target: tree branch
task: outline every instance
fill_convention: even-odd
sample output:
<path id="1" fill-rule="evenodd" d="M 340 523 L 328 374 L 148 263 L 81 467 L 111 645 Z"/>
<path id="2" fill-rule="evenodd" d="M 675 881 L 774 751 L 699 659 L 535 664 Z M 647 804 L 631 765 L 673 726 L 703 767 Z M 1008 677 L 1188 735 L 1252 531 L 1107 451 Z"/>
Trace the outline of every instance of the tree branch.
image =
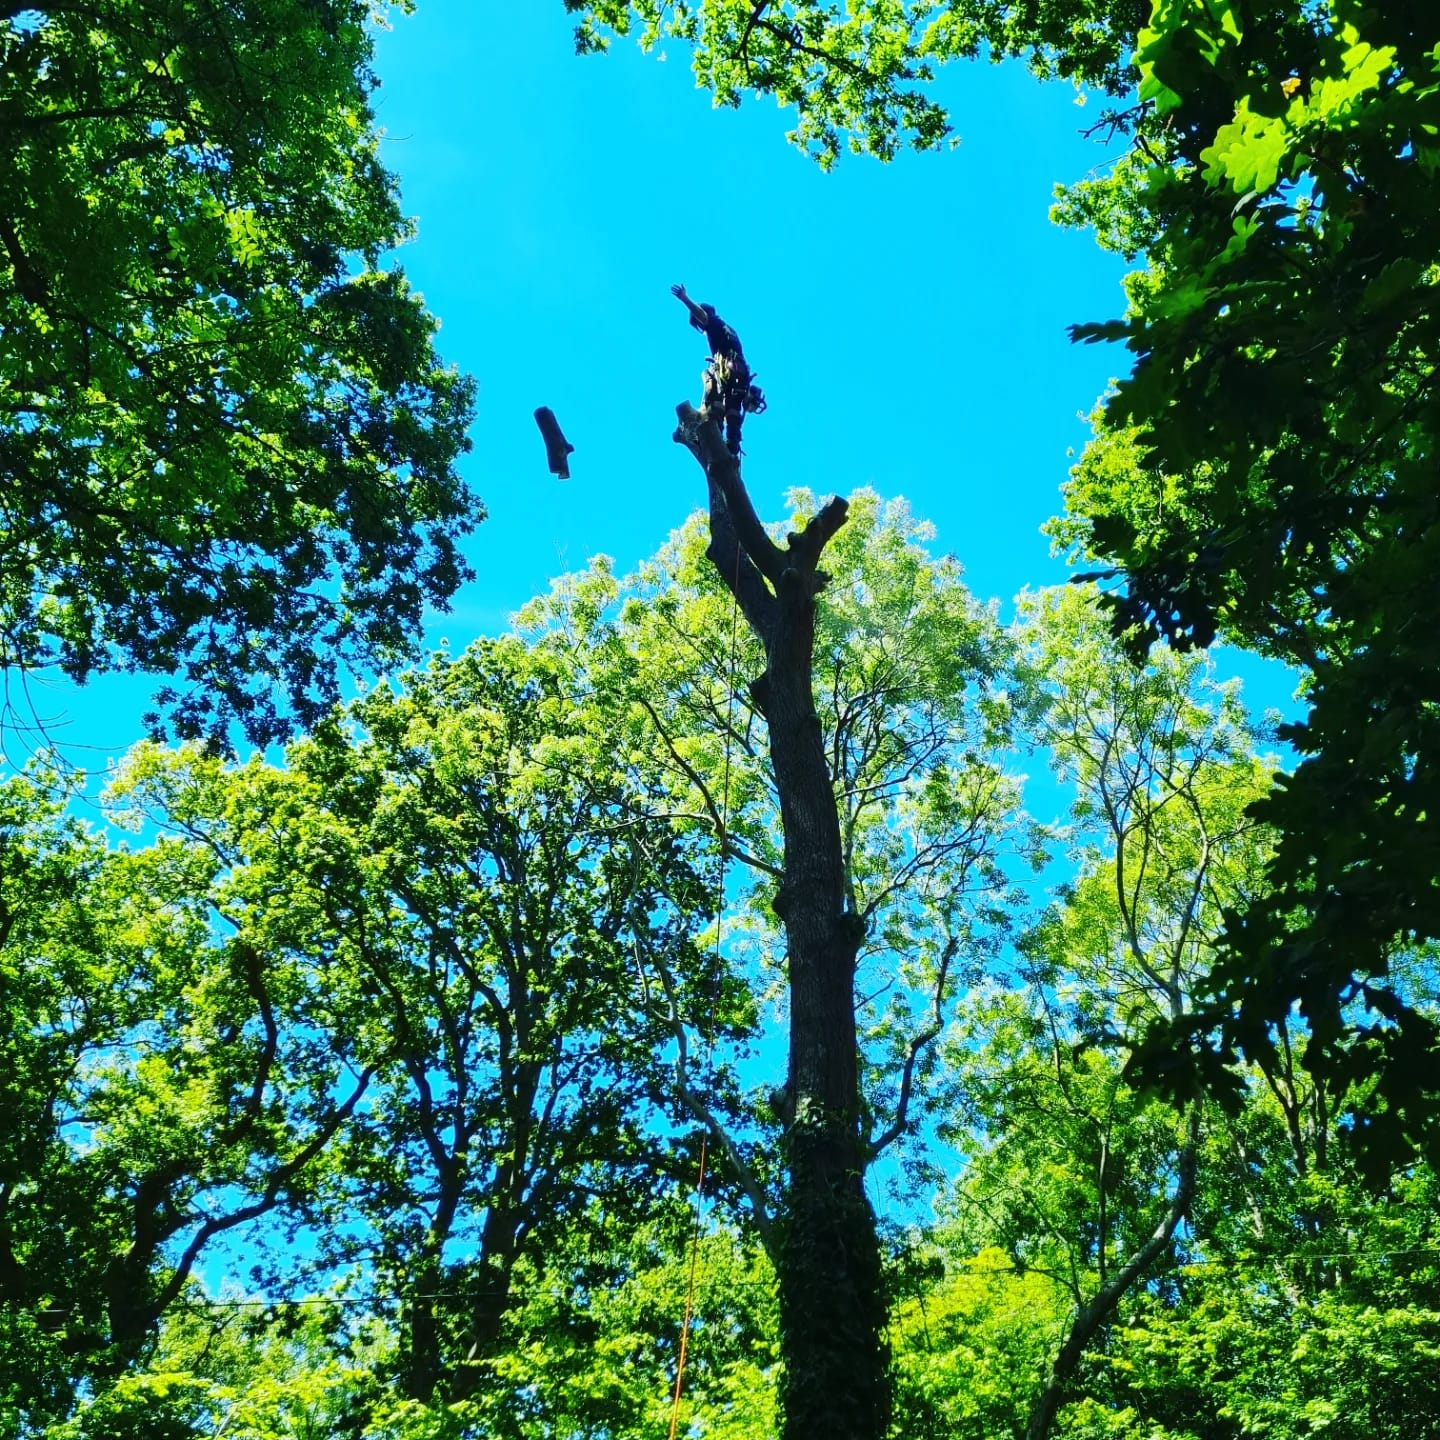
<path id="1" fill-rule="evenodd" d="M 836 495 L 807 523 L 799 534 L 790 534 L 787 538 L 789 553 L 806 571 L 814 572 L 824 548 L 846 521 L 848 514 L 848 501 Z"/>
<path id="2" fill-rule="evenodd" d="M 368 1066 L 358 1074 L 352 1093 L 334 1110 L 309 1141 L 268 1176 L 257 1199 L 225 1215 L 208 1219 L 200 1226 L 177 1261 L 168 1280 L 147 1308 L 154 1324 L 185 1287 L 202 1250 L 216 1236 L 267 1213 L 279 1204 L 287 1186 L 325 1147 L 353 1113 L 366 1092 L 378 1066 Z"/>
<path id="3" fill-rule="evenodd" d="M 231 1144 L 253 1129 L 259 1120 L 265 1092 L 279 1048 L 279 1028 L 270 998 L 258 952 L 246 942 L 236 940 L 235 946 L 244 966 L 247 987 L 258 1008 L 264 1035 L 250 1094 L 235 1120 L 220 1130 L 220 1144 Z"/>
<path id="4" fill-rule="evenodd" d="M 700 794 L 713 830 L 721 845 L 723 854 L 735 856 L 751 867 L 777 879 L 782 878 L 783 872 L 779 867 L 761 859 L 733 840 L 727 821 L 704 779 L 695 767 L 688 762 L 675 745 L 652 703 L 641 694 L 637 699 L 650 718 L 671 757 Z"/>
<path id="5" fill-rule="evenodd" d="M 1082 1305 L 1054 1362 L 1047 1385 L 1033 1409 L 1027 1429 L 1027 1440 L 1047 1440 L 1070 1382 L 1088 1344 L 1132 1285 L 1163 1253 L 1188 1210 L 1194 1194 L 1197 1173 L 1200 1114 L 1198 1104 L 1190 1109 L 1186 1138 L 1179 1154 L 1176 1192 L 1163 1217 L 1147 1241 L 1090 1301 Z"/>
<path id="6" fill-rule="evenodd" d="M 839 55 L 810 44 L 805 41 L 797 25 L 784 26 L 757 16 L 754 23 L 755 27 L 765 31 L 795 51 L 855 78 L 872 85 L 879 83 L 878 78 L 863 65 L 843 55 Z M 901 70 L 901 78 L 911 78 L 907 70 Z"/>
<path id="7" fill-rule="evenodd" d="M 677 406 L 678 424 L 673 438 L 691 450 L 704 469 L 708 479 L 719 489 L 745 553 L 773 587 L 778 588 L 782 574 L 790 566 L 785 555 L 766 532 L 739 477 L 738 461 L 727 449 L 718 426 L 708 414 L 697 411 L 686 401 Z"/>
<path id="8" fill-rule="evenodd" d="M 688 1081 L 688 1040 L 673 982 L 666 967 L 657 961 L 654 965 L 656 975 L 665 994 L 668 1013 L 665 1018 L 678 1047 L 674 1070 L 677 1096 L 685 1107 L 706 1129 L 723 1151 L 735 1177 L 749 1201 L 759 1237 L 768 1257 L 776 1263 L 778 1251 L 773 1222 L 762 1186 L 743 1158 L 728 1131 L 705 1102 L 690 1088 Z M 643 986 L 644 974 L 642 966 L 641 975 Z"/>
<path id="9" fill-rule="evenodd" d="M 920 1054 L 942 1033 L 944 996 L 949 970 L 958 949 L 958 937 L 950 936 L 943 950 L 935 982 L 932 1023 L 911 1039 L 903 1069 L 899 1098 L 892 1123 L 880 1136 L 867 1145 L 867 1159 L 871 1161 L 904 1133 L 908 1122 L 908 1112 L 913 1092 L 914 1070 Z"/>
<path id="10" fill-rule="evenodd" d="M 737 51 L 745 66 L 747 82 L 752 79 L 752 73 L 749 46 L 751 36 L 757 24 L 770 4 L 770 0 L 757 0 L 751 10 L 740 38 Z"/>

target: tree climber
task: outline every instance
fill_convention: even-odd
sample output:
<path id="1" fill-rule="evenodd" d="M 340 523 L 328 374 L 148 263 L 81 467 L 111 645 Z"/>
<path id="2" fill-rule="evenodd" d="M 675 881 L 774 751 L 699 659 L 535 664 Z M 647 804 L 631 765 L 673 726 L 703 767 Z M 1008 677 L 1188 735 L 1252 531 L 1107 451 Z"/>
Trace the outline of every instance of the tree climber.
<path id="1" fill-rule="evenodd" d="M 676 284 L 670 290 L 688 309 L 691 326 L 705 334 L 711 350 L 711 362 L 707 372 L 711 385 L 721 400 L 724 436 L 730 453 L 738 458 L 741 453 L 741 430 L 745 413 L 761 413 L 766 407 L 766 401 L 747 364 L 738 334 L 709 304 L 697 304 L 690 299 L 683 285 Z"/>

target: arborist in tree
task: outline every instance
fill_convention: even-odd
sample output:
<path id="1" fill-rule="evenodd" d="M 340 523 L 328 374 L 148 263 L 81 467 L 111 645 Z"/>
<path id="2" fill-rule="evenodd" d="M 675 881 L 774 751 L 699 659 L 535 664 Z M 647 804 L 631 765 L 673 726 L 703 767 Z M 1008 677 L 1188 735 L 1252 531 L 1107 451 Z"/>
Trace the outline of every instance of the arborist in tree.
<path id="1" fill-rule="evenodd" d="M 737 457 L 741 454 L 741 430 L 745 413 L 761 413 L 766 407 L 766 401 L 746 362 L 740 340 L 735 330 L 720 317 L 712 305 L 692 302 L 683 285 L 676 284 L 670 290 L 688 309 L 691 326 L 705 334 L 711 350 L 710 382 L 722 402 L 724 439 L 731 454 Z"/>

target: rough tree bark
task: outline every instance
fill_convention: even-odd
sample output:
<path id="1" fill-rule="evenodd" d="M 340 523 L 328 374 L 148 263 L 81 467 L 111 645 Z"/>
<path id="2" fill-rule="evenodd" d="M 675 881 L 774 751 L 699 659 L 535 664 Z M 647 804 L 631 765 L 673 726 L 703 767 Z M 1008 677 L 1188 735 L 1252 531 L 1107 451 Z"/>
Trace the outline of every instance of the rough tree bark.
<path id="1" fill-rule="evenodd" d="M 847 504 L 835 497 L 782 547 L 762 527 L 720 430 L 725 405 L 712 367 L 701 410 L 681 403 L 675 439 L 689 449 L 706 472 L 711 537 L 707 554 L 763 647 L 767 669 L 750 684 L 754 702 L 766 721 L 784 836 L 783 878 L 771 903 L 785 926 L 791 1019 L 786 1138 L 787 1186 L 777 1226 L 781 1334 L 785 1373 L 781 1396 L 783 1440 L 881 1440 L 889 1424 L 890 1388 L 879 1248 L 874 1217 L 862 1184 L 866 1157 L 859 1102 L 859 1064 L 852 989 L 864 922 L 846 909 L 839 819 L 813 697 L 812 664 L 816 598 L 827 578 L 817 566 L 824 548 L 846 519 Z"/>

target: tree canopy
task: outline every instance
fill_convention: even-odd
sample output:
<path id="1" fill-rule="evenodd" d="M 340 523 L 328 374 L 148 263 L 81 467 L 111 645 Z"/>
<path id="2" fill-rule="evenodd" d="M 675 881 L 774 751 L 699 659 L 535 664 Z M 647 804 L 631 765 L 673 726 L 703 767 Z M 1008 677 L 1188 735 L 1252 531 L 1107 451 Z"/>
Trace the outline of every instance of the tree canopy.
<path id="1" fill-rule="evenodd" d="M 774 882 L 774 806 L 718 578 L 697 521 L 634 577 L 597 565 L 536 601 L 515 633 L 373 690 L 271 764 L 146 745 L 131 755 L 108 800 L 114 819 L 142 827 L 131 850 L 83 828 L 21 779 L 5 790 L 0 987 L 8 1005 L 0 1399 L 21 1434 L 209 1433 L 222 1424 L 258 1440 L 310 1436 L 548 1435 L 585 1426 L 638 1438 L 666 1425 L 686 1295 L 696 1307 L 681 1417 L 730 1435 L 773 1435 L 781 1349 L 773 1260 L 782 1110 L 770 1047 L 746 1054 L 776 1024 L 779 928 L 754 897 Z M 1272 834 L 1247 814 L 1268 767 L 1234 691 L 1211 682 L 1202 656 L 1163 655 L 1138 672 L 1082 591 L 1035 596 L 1007 634 L 903 507 L 860 492 L 834 545 L 817 689 L 856 904 L 869 918 L 856 987 L 866 1166 L 907 1202 L 939 1190 L 941 1220 L 882 1229 L 897 1425 L 907 1434 L 1194 1437 L 1197 1394 L 1227 1408 L 1208 1438 L 1333 1413 L 1334 1376 L 1305 1349 L 1318 1329 L 1356 1364 L 1420 1374 L 1437 1334 L 1430 1171 L 1395 1172 L 1387 1203 L 1363 1190 L 1341 1142 L 1346 1092 L 1305 1070 L 1305 1028 L 1290 1021 L 1272 1058 L 1247 1068 L 1234 1112 L 1194 1099 L 1182 1112 L 1123 1083 L 1124 1048 L 1156 1018 L 1182 1012 L 1218 955 L 1225 910 L 1262 892 Z M 1045 747 L 1070 806 L 1060 829 L 1024 817 L 1018 771 L 1031 744 Z M 1430 1422 L 1414 1385 L 1377 1383 L 1355 1413 L 1384 1436 Z M 710 1226 L 698 1243 L 684 1205 L 695 1175 L 697 1126 L 711 1134 Z M 1072 878 L 1047 902 L 1024 883 L 1031 862 L 1050 853 Z M 199 1279 L 228 1252 L 253 1268 L 219 1294 Z M 722 953 L 712 947 L 718 849 L 729 853 Z"/>
<path id="2" fill-rule="evenodd" d="M 378 669 L 413 644 L 425 606 L 445 604 L 467 573 L 455 542 L 484 514 L 456 473 L 472 408 L 473 385 L 436 358 L 433 321 L 386 254 L 409 234 L 390 176 L 377 158 L 368 6 L 343 0 L 239 0 L 221 5 L 104 0 L 94 4 L 5 5 L 0 30 L 0 466 L 8 477 L 0 507 L 0 663 L 14 672 L 56 667 L 76 680 L 116 667 L 162 674 L 155 725 L 222 740 L 232 722 L 262 745 L 333 705 L 343 663 Z"/>
<path id="3" fill-rule="evenodd" d="M 572 0 L 582 50 L 625 32 L 684 41 L 718 101 L 768 92 L 797 109 L 796 139 L 820 159 L 940 144 L 948 121 L 927 85 L 946 60 L 1026 56 L 1033 71 L 1104 92 L 1114 164 L 1059 192 L 1055 215 L 1137 262 L 1123 317 L 1076 326 L 1076 339 L 1125 343 L 1135 364 L 1102 401 L 1051 536 L 1089 573 L 1000 613 L 978 601 L 904 501 L 791 492 L 786 524 L 763 526 L 741 478 L 736 336 L 721 323 L 700 409 L 682 403 L 675 438 L 701 463 L 708 506 L 629 576 L 601 557 L 525 606 L 509 631 L 339 695 L 340 665 L 393 660 L 465 577 L 457 539 L 481 514 L 456 474 L 473 393 L 433 352 L 434 324 L 386 254 L 408 231 L 376 149 L 368 11 L 327 0 L 109 1 L 1 11 L 0 458 L 16 479 L 0 509 L 0 664 L 169 671 L 155 720 L 191 744 L 140 743 L 112 776 L 97 825 L 44 766 L 0 779 L 0 1430 L 19 1436 L 402 1440 L 700 1435 L 1172 1440 L 1426 1435 L 1440 1429 L 1436 941 L 1434 549 L 1435 176 L 1440 166 L 1440 23 L 1426 6 L 1338 0 L 1037 0 L 1037 4 Z M 1215 641 L 1243 644 L 1300 670 L 1308 714 L 1272 734 L 1213 673 Z M 235 733 L 288 748 L 239 761 Z"/>
<path id="4" fill-rule="evenodd" d="M 1112 589 L 1104 601 L 1138 657 L 1157 638 L 1182 648 L 1226 637 L 1299 668 L 1310 713 L 1282 734 L 1301 759 L 1256 805 L 1278 836 L 1267 895 L 1231 915 L 1225 954 L 1184 1016 L 1157 1025 L 1134 1073 L 1181 1093 L 1202 1083 L 1223 1094 L 1230 1061 L 1268 1049 L 1290 1007 L 1298 1004 L 1314 1035 L 1307 1062 L 1349 1081 L 1371 1078 L 1349 1132 L 1383 1172 L 1390 1157 L 1437 1145 L 1435 1092 L 1423 1078 L 1440 1037 L 1393 969 L 1398 957 L 1440 937 L 1433 880 L 1440 863 L 1433 832 L 1436 674 L 1425 633 L 1434 605 L 1435 300 L 1440 101 L 1433 6 L 1340 0 L 1300 7 L 1243 0 L 840 8 L 711 2 L 679 12 L 643 4 L 582 6 L 581 45 L 638 26 L 643 44 L 667 34 L 692 44 L 698 78 L 723 102 L 766 91 L 799 108 L 796 139 L 830 162 L 842 144 L 883 157 L 940 143 L 946 120 L 926 85 L 942 60 L 1027 54 L 1036 70 L 1115 97 L 1094 131 L 1126 148 L 1107 168 L 1059 191 L 1056 219 L 1094 228 L 1101 244 L 1145 265 L 1129 277 L 1126 315 L 1073 327 L 1077 340 L 1125 342 L 1135 361 L 1098 413 L 1096 438 L 1072 476 L 1057 541 Z"/>
<path id="5" fill-rule="evenodd" d="M 670 38 L 690 47 L 697 81 L 723 105 L 738 105 L 746 93 L 771 95 L 799 117 L 790 137 L 828 167 L 844 149 L 890 160 L 902 147 L 931 148 L 942 143 L 949 131 L 947 112 L 928 89 L 939 65 L 958 59 L 1025 57 L 1040 76 L 1064 76 L 1111 93 L 1124 93 L 1131 84 L 1131 49 L 1148 12 L 1148 0 L 1046 0 L 1014 5 L 998 0 L 911 1 L 865 0 L 843 6 L 822 0 L 712 0 L 678 9 L 653 0 L 566 0 L 567 9 L 578 14 L 577 49 L 603 50 L 612 36 L 634 34 L 647 49 Z"/>
<path id="6" fill-rule="evenodd" d="M 1227 953 L 1195 1018 L 1161 1039 L 1214 1075 L 1206 1054 L 1257 1053 L 1296 1002 L 1314 1036 L 1309 1063 L 1376 1082 L 1357 1134 L 1380 1155 L 1434 1141 L 1434 1093 L 1422 1077 L 1438 1037 L 1391 969 L 1397 951 L 1437 937 L 1432 828 L 1436 667 L 1419 631 L 1434 607 L 1435 296 L 1440 100 L 1434 13 L 1427 6 L 1335 4 L 1310 13 L 1286 7 L 1160 7 L 1139 48 L 1142 116 L 1136 138 L 1167 162 L 1130 165 L 1078 205 L 1093 215 L 1100 204 L 1146 217 L 1148 269 L 1131 286 L 1132 311 L 1123 321 L 1079 328 L 1083 338 L 1124 338 L 1137 362 L 1105 407 L 1104 430 L 1069 489 L 1081 549 L 1121 567 L 1125 589 L 1112 600 L 1118 625 L 1180 645 L 1207 644 L 1218 632 L 1304 668 L 1310 714 L 1283 733 L 1302 759 L 1259 808 L 1279 835 L 1268 898 L 1232 917 Z"/>

